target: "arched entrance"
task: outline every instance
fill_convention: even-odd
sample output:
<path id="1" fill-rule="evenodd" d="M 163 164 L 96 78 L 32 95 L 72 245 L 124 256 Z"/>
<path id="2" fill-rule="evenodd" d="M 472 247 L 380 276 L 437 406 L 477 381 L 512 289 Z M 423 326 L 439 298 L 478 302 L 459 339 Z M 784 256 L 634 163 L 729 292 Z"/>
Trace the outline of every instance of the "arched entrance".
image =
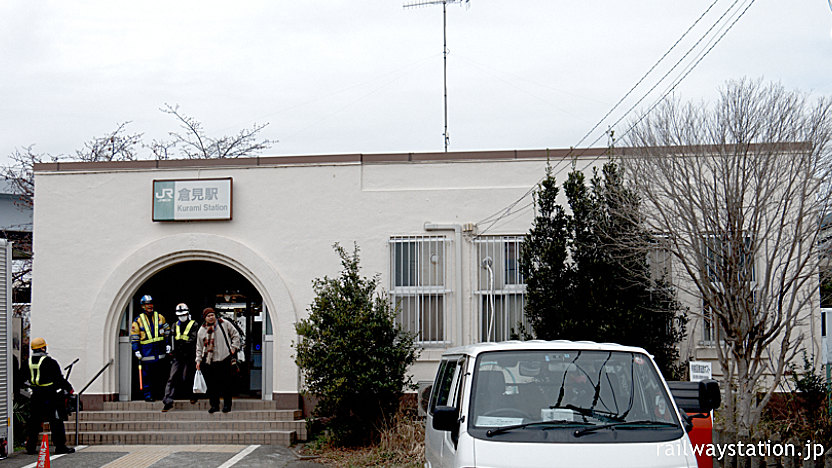
<path id="1" fill-rule="evenodd" d="M 172 326 L 177 320 L 174 312 L 176 304 L 183 302 L 190 307 L 192 319 L 202 323 L 201 311 L 206 307 L 212 307 L 223 317 L 233 322 L 245 338 L 243 371 L 239 377 L 234 395 L 262 398 L 265 387 L 269 399 L 271 354 L 269 339 L 272 335 L 271 324 L 262 296 L 255 286 L 239 272 L 219 263 L 203 260 L 188 260 L 172 264 L 156 272 L 137 288 L 124 310 L 119 326 L 119 400 L 141 399 L 138 387 L 137 362 L 133 359 L 129 341 L 130 325 L 140 310 L 138 304 L 141 296 L 147 294 L 153 296 L 155 310 L 165 316 L 166 321 Z"/>

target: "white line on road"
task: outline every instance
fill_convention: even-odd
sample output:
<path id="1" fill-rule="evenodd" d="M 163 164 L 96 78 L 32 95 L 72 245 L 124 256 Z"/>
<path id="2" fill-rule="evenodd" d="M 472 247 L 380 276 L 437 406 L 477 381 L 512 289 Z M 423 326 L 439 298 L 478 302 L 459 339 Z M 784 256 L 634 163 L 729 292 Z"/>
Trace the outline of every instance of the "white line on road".
<path id="1" fill-rule="evenodd" d="M 50 456 L 50 463 L 52 462 L 51 461 L 62 457 L 66 455 L 67 454 L 59 454 L 54 456 Z M 36 468 L 38 462 L 34 462 L 34 463 L 27 465 L 21 468 Z M 75 446 L 76 452 L 81 450 L 87 446 L 85 445 Z"/>
<path id="2" fill-rule="evenodd" d="M 233 466 L 261 445 L 250 445 L 233 457 L 218 467 L 219 468 L 229 468 Z"/>

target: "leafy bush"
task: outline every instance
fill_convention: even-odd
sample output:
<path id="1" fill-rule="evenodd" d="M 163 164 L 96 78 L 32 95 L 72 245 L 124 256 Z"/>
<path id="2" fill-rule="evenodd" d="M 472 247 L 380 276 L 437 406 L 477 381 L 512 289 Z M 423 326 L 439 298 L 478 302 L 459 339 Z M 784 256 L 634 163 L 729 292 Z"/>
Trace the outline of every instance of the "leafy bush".
<path id="1" fill-rule="evenodd" d="M 351 445 L 376 441 L 385 420 L 389 420 L 396 413 L 404 388 L 415 388 L 406 371 L 419 355 L 414 343 L 415 336 L 405 332 L 395 323 L 395 313 L 385 292 L 379 289 L 379 275 L 367 279 L 359 274 L 359 250 L 356 244 L 351 256 L 339 244 L 333 246 L 340 257 L 343 268 L 338 278 L 318 278 L 312 283 L 316 296 L 310 307 L 310 316 L 295 325 L 300 339 L 295 345 L 297 354 L 294 360 L 303 371 L 305 391 L 319 399 L 313 414 L 318 417 L 325 418 L 334 443 L 341 445 Z"/>

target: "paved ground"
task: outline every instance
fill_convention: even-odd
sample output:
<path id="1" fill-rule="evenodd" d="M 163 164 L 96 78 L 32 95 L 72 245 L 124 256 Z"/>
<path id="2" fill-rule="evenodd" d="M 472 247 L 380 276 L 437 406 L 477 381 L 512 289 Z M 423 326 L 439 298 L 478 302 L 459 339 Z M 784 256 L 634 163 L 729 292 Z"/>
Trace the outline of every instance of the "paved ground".
<path id="1" fill-rule="evenodd" d="M 243 468 L 266 467 L 291 468 L 320 468 L 324 466 L 311 460 L 304 459 L 291 449 L 279 446 L 207 445 L 179 445 L 171 446 L 149 445 L 100 446 L 78 447 L 76 453 L 64 455 L 51 455 L 50 465 L 55 468 L 96 468 L 100 467 L 117 468 L 162 468 L 166 467 L 189 468 Z M 23 452 L 19 452 L 0 462 L 0 468 L 36 468 L 37 455 L 27 455 Z"/>

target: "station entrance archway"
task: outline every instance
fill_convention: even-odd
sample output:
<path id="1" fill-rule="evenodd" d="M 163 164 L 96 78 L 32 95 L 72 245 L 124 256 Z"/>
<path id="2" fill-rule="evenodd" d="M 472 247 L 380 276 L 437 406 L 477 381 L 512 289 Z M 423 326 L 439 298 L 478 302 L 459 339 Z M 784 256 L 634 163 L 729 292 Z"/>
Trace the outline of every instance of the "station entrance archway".
<path id="1" fill-rule="evenodd" d="M 271 353 L 265 352 L 271 346 L 265 346 L 264 337 L 272 335 L 271 324 L 260 293 L 246 278 L 232 268 L 210 261 L 194 260 L 174 264 L 159 271 L 149 278 L 138 288 L 123 313 L 119 328 L 119 399 L 123 401 L 143 398 L 138 390 L 138 361 L 132 357 L 129 335 L 131 322 L 140 313 L 139 300 L 145 293 L 153 297 L 155 310 L 164 316 L 171 327 L 176 323 L 175 306 L 179 303 L 186 303 L 191 311 L 191 318 L 202 324 L 202 309 L 212 306 L 222 317 L 233 321 L 245 337 L 245 343 L 243 348 L 244 362 L 235 387 L 235 396 L 262 397 L 263 388 L 271 388 L 271 382 L 266 380 L 270 377 Z"/>

